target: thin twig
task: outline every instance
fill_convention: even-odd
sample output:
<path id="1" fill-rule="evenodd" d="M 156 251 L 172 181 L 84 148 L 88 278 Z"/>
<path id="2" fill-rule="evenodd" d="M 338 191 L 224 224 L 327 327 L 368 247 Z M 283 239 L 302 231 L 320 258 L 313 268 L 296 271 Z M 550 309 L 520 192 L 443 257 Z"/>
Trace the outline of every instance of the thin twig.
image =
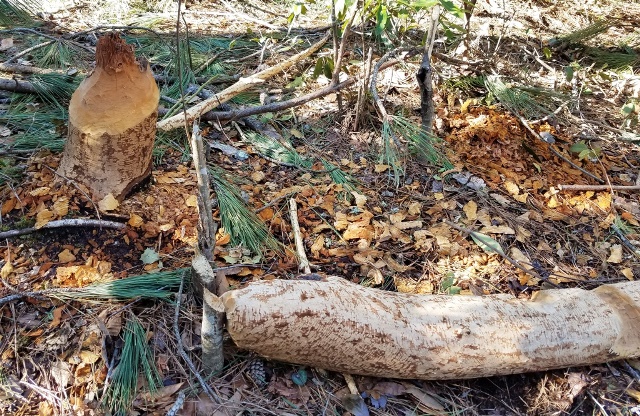
<path id="1" fill-rule="evenodd" d="M 92 219 L 64 219 L 60 220 L 51 221 L 39 228 L 32 227 L 21 229 L 17 229 L 1 232 L 0 233 L 0 238 L 11 238 L 32 233 L 39 230 L 72 227 L 88 227 L 105 228 L 123 230 L 127 225 L 118 222 Z"/>
<path id="2" fill-rule="evenodd" d="M 608 190 L 627 191 L 631 191 L 640 190 L 640 185 L 631 185 L 627 186 L 623 185 L 570 185 L 560 184 L 556 186 L 559 190 L 566 191 L 601 191 Z"/>
<path id="3" fill-rule="evenodd" d="M 45 47 L 52 44 L 56 42 L 56 40 L 51 40 L 33 46 L 26 49 L 18 53 L 9 59 L 5 61 L 5 64 L 9 64 L 23 56 L 24 56 L 35 50 Z"/>

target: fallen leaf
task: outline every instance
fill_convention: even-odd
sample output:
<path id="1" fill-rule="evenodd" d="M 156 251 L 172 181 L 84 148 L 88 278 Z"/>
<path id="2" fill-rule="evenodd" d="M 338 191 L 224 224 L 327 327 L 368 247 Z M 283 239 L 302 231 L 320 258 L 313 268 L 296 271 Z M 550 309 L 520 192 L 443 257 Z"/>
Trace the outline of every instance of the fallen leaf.
<path id="1" fill-rule="evenodd" d="M 421 213 L 422 209 L 422 204 L 418 202 L 413 202 L 409 205 L 408 209 L 408 213 L 411 215 L 418 215 Z"/>
<path id="2" fill-rule="evenodd" d="M 264 172 L 260 171 L 254 171 L 250 176 L 253 181 L 257 183 L 258 183 L 262 182 L 265 178 L 266 176 Z"/>
<path id="3" fill-rule="evenodd" d="M 463 206 L 463 210 L 469 221 L 475 221 L 477 217 L 477 205 L 474 200 L 470 200 L 468 203 Z"/>
<path id="4" fill-rule="evenodd" d="M 76 260 L 76 256 L 72 253 L 71 253 L 69 249 L 64 249 L 63 251 L 58 254 L 58 256 L 59 262 L 64 263 L 68 263 L 72 262 Z"/>
<path id="5" fill-rule="evenodd" d="M 358 192 L 353 191 L 351 192 L 355 199 L 356 206 L 360 208 L 363 208 L 365 205 L 367 201 L 367 197 L 364 195 L 358 193 Z"/>
<path id="6" fill-rule="evenodd" d="M 0 270 L 0 275 L 3 279 L 7 279 L 11 274 L 14 270 L 14 268 L 11 262 L 6 262 Z"/>
<path id="7" fill-rule="evenodd" d="M 53 219 L 55 216 L 53 212 L 47 209 L 45 209 L 37 213 L 35 226 L 36 230 L 41 228 Z"/>
<path id="8" fill-rule="evenodd" d="M 48 187 L 39 187 L 29 192 L 30 195 L 35 197 L 49 195 L 50 191 L 50 188 Z"/>
<path id="9" fill-rule="evenodd" d="M 197 196 L 195 195 L 191 195 L 186 199 L 185 204 L 186 206 L 191 207 L 197 207 Z"/>
<path id="10" fill-rule="evenodd" d="M 607 260 L 608 263 L 621 263 L 622 261 L 623 249 L 622 245 L 618 244 L 611 246 L 610 256 Z"/>
<path id="11" fill-rule="evenodd" d="M 120 204 L 119 203 L 111 193 L 107 194 L 103 199 L 98 202 L 98 206 L 100 210 L 105 211 L 110 211 L 114 210 L 118 208 Z"/>
<path id="12" fill-rule="evenodd" d="M 444 407 L 437 399 L 423 390 L 411 384 L 407 383 L 403 383 L 406 389 L 406 392 L 410 394 L 418 400 L 419 404 L 427 408 L 420 408 L 424 411 L 434 410 L 439 411 L 443 411 Z"/>
<path id="13" fill-rule="evenodd" d="M 324 249 L 324 240 L 325 240 L 323 235 L 318 235 L 318 236 L 312 245 L 310 249 L 313 257 L 318 258 L 320 254 L 320 249 L 321 251 L 323 247 Z"/>
<path id="14" fill-rule="evenodd" d="M 144 223 L 144 221 L 142 217 L 134 213 L 132 213 L 128 222 L 129 225 L 135 228 L 141 227 Z"/>
<path id="15" fill-rule="evenodd" d="M 69 210 L 69 198 L 65 196 L 58 198 L 54 203 L 52 208 L 55 215 L 59 218 L 63 217 L 67 215 Z"/>
<path id="16" fill-rule="evenodd" d="M 375 172 L 377 173 L 381 173 L 386 171 L 391 167 L 388 165 L 380 164 L 376 164 L 374 167 Z"/>
<path id="17" fill-rule="evenodd" d="M 628 280 L 633 281 L 634 279 L 633 272 L 631 268 L 625 268 L 621 270 L 621 274 L 627 278 Z"/>

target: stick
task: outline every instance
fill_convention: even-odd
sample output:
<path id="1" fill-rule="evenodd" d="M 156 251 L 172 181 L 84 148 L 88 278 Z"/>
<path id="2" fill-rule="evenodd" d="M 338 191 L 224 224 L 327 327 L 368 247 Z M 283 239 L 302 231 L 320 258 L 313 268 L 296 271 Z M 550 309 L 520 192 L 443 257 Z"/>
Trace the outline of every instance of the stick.
<path id="1" fill-rule="evenodd" d="M 622 185 L 567 185 L 561 184 L 556 186 L 559 190 L 568 191 L 597 191 L 610 190 L 629 191 L 640 190 L 640 185 L 632 185 L 628 186 Z"/>
<path id="2" fill-rule="evenodd" d="M 56 70 L 44 68 L 35 67 L 26 65 L 5 63 L 0 63 L 0 71 L 12 73 L 37 74 L 57 74 L 64 75 L 68 73 L 65 71 Z"/>
<path id="3" fill-rule="evenodd" d="M 24 93 L 37 94 L 36 90 L 31 82 L 19 80 L 15 78 L 10 79 L 8 78 L 0 78 L 0 90 L 10 91 L 18 93 Z"/>
<path id="4" fill-rule="evenodd" d="M 307 257 L 305 252 L 300 230 L 297 214 L 297 205 L 295 199 L 291 198 L 289 201 L 290 209 L 290 216 L 291 220 L 292 230 L 294 237 L 296 248 L 297 253 L 300 261 L 298 268 L 303 270 L 305 274 L 310 274 L 311 272 L 310 264 Z"/>
<path id="5" fill-rule="evenodd" d="M 22 229 L 18 229 L 0 232 L 0 239 L 15 237 L 32 233 L 39 230 L 69 227 L 91 227 L 100 228 L 98 227 L 121 230 L 125 228 L 125 224 L 112 221 L 89 219 L 65 219 L 59 220 L 51 221 L 39 228 L 31 227 Z"/>
<path id="6" fill-rule="evenodd" d="M 247 78 L 241 78 L 238 82 L 207 100 L 204 101 L 186 110 L 187 122 L 191 122 L 196 118 L 219 105 L 229 100 L 241 92 L 256 84 L 262 83 L 267 79 L 284 70 L 290 67 L 299 61 L 308 57 L 320 49 L 329 38 L 329 33 L 318 42 L 313 45 L 308 49 L 293 56 L 281 63 L 277 65 L 254 74 Z M 182 115 L 177 115 L 158 122 L 157 128 L 161 130 L 168 131 L 177 128 L 184 122 Z"/>

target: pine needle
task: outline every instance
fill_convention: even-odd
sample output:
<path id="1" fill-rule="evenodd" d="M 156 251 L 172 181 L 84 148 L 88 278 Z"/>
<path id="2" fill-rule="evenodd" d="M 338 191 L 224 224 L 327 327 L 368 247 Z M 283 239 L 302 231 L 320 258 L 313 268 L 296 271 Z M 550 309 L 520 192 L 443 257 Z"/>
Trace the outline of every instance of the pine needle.
<path id="1" fill-rule="evenodd" d="M 233 185 L 224 178 L 224 172 L 214 167 L 210 166 L 209 170 L 215 190 L 220 209 L 221 223 L 223 228 L 230 236 L 232 245 L 240 245 L 247 248 L 255 254 L 262 254 L 267 248 L 281 253 L 282 248 L 277 240 L 272 236 L 267 227 L 254 212 L 247 207 L 242 198 L 237 186 Z"/>
<path id="2" fill-rule="evenodd" d="M 381 157 L 381 162 L 386 165 L 390 166 L 394 181 L 396 187 L 400 185 L 400 177 L 404 174 L 404 170 L 402 166 L 402 163 L 398 149 L 399 145 L 398 139 L 395 135 L 390 122 L 389 117 L 383 121 L 382 131 L 383 149 Z"/>
<path id="3" fill-rule="evenodd" d="M 180 284 L 183 274 L 188 274 L 188 269 L 178 269 L 172 271 L 158 272 L 135 276 L 122 279 L 104 282 L 96 283 L 71 291 L 66 291 L 62 290 L 54 295 L 56 297 L 65 300 L 92 300 L 103 299 L 124 300 L 137 298 L 166 299 L 170 298 L 175 292 Z"/>
<path id="4" fill-rule="evenodd" d="M 34 25 L 34 21 L 32 17 L 38 11 L 39 7 L 38 2 L 31 0 L 0 0 L 0 26 L 9 27 L 20 25 L 26 25 L 30 26 Z"/>
<path id="5" fill-rule="evenodd" d="M 454 167 L 444 154 L 444 150 L 438 146 L 442 143 L 442 140 L 424 131 L 420 126 L 413 123 L 409 120 L 400 116 L 390 116 L 391 121 L 390 125 L 394 133 L 407 141 L 410 145 L 410 149 L 426 162 L 440 169 L 448 170 Z"/>
<path id="6" fill-rule="evenodd" d="M 6 125 L 18 134 L 12 137 L 13 143 L 12 148 L 18 150 L 35 150 L 41 148 L 46 148 L 56 152 L 62 150 L 64 144 L 65 124 L 67 118 L 66 109 L 61 106 L 43 105 L 31 102 L 31 97 L 14 94 L 9 108 L 5 114 L 0 113 L 0 125 Z"/>
<path id="7" fill-rule="evenodd" d="M 558 38 L 556 42 L 568 44 L 582 43 L 606 31 L 613 26 L 613 22 L 609 20 L 605 19 L 599 19 L 590 25 L 567 34 Z"/>
<path id="8" fill-rule="evenodd" d="M 257 151 L 268 159 L 284 164 L 297 167 L 301 167 L 307 169 L 313 165 L 312 161 L 302 157 L 292 146 L 286 146 L 274 138 L 252 131 L 241 131 L 242 139 L 254 146 Z"/>
<path id="9" fill-rule="evenodd" d="M 68 107 L 68 103 L 73 93 L 77 88 L 80 82 L 78 78 L 71 76 L 52 73 L 53 74 L 41 74 L 32 76 L 30 80 L 39 97 L 47 103 L 66 108 Z"/>
<path id="10" fill-rule="evenodd" d="M 357 185 L 353 178 L 349 176 L 343 171 L 325 159 L 321 159 L 324 169 L 328 171 L 330 177 L 334 183 L 341 185 L 345 191 L 349 192 L 357 190 Z"/>
<path id="11" fill-rule="evenodd" d="M 131 315 L 124 329 L 123 339 L 124 343 L 119 363 L 115 369 L 110 383 L 102 400 L 102 406 L 110 411 L 113 415 L 122 416 L 129 414 L 137 391 L 138 378 L 141 367 L 151 393 L 155 393 L 161 385 L 160 375 L 155 365 L 154 359 L 146 338 L 146 332 L 136 317 Z"/>
<path id="12" fill-rule="evenodd" d="M 485 81 L 486 88 L 496 97 L 496 99 L 510 111 L 516 115 L 522 116 L 526 119 L 539 119 L 549 115 L 553 112 L 542 106 L 528 93 L 511 85 L 506 84 L 497 76 L 488 76 Z"/>

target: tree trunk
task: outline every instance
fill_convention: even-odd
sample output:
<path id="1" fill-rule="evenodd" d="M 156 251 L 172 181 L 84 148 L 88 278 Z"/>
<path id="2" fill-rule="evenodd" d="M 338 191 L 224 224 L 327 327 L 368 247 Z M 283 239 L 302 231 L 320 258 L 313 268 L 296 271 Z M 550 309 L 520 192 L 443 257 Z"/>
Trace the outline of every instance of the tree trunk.
<path id="1" fill-rule="evenodd" d="M 479 296 L 415 295 L 385 292 L 352 284 L 341 278 L 331 277 L 323 281 L 301 280 L 290 281 L 278 280 L 254 283 L 242 289 L 227 292 L 221 298 L 226 312 L 228 331 L 237 345 L 269 358 L 342 372 L 391 378 L 454 379 L 510 374 L 592 364 L 640 356 L 640 284 L 633 282 L 605 285 L 591 291 L 572 289 L 540 291 L 531 301 L 515 299 L 510 295 Z"/>
<path id="2" fill-rule="evenodd" d="M 61 175 L 86 185 L 91 191 L 94 199 L 99 200 L 110 194 L 121 201 L 131 189 L 150 175 L 152 166 L 152 150 L 155 137 L 159 92 L 152 73 L 146 60 L 136 61 L 132 46 L 126 44 L 117 33 L 109 33 L 99 40 L 96 49 L 96 69 L 80 85 L 72 97 L 69 109 L 69 133 L 59 171 Z"/>

